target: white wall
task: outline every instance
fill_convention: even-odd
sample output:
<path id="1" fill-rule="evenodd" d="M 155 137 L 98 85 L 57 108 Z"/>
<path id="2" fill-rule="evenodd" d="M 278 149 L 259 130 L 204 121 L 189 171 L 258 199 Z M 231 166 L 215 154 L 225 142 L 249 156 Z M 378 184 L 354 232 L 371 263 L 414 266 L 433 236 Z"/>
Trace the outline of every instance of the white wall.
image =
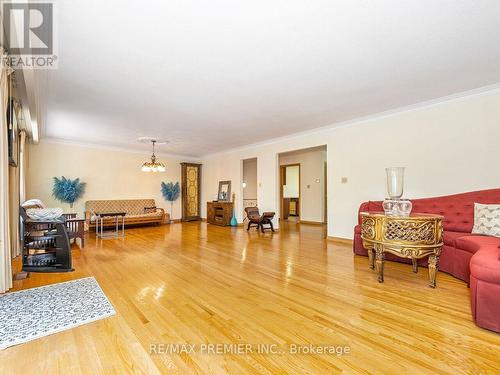
<path id="1" fill-rule="evenodd" d="M 324 218 L 324 165 L 327 156 L 326 152 L 326 148 L 314 148 L 279 155 L 279 161 L 280 165 L 293 164 L 300 164 L 300 219 L 304 221 L 319 222 L 323 222 Z"/>
<path id="2" fill-rule="evenodd" d="M 283 187 L 283 198 L 299 198 L 300 194 L 300 173 L 299 166 L 287 166 L 285 172 L 286 176 L 285 179 L 286 183 Z M 281 166 L 284 163 L 280 163 Z"/>
<path id="3" fill-rule="evenodd" d="M 27 171 L 27 199 L 38 198 L 45 202 L 48 207 L 62 207 L 67 212 L 77 212 L 83 215 L 85 201 L 99 199 L 121 199 L 154 198 L 158 207 L 164 207 L 170 214 L 170 204 L 161 196 L 161 182 L 181 182 L 181 168 L 179 163 L 186 160 L 168 158 L 158 155 L 159 159 L 166 165 L 167 169 L 166 173 L 145 173 L 140 170 L 142 163 L 151 156 L 144 154 L 56 143 L 42 143 L 38 145 L 30 145 L 29 160 Z M 55 200 L 52 196 L 53 176 L 63 176 L 74 179 L 78 177 L 87 184 L 84 196 L 70 209 L 68 204 L 64 204 Z M 181 198 L 174 203 L 172 219 L 177 219 L 181 217 Z"/>
<path id="4" fill-rule="evenodd" d="M 241 186 L 241 160 L 253 157 L 258 157 L 258 200 L 260 209 L 279 211 L 279 188 L 278 153 L 327 144 L 328 180 L 328 235 L 351 238 L 359 204 L 367 200 L 377 200 L 385 198 L 385 166 L 406 166 L 405 187 L 405 197 L 410 198 L 426 197 L 500 187 L 500 174 L 498 168 L 500 157 L 500 91 L 495 91 L 448 101 L 362 121 L 341 127 L 323 129 L 215 155 L 204 158 L 202 193 L 202 203 L 217 192 L 218 180 L 232 180 L 235 186 Z M 241 212 L 241 200 L 237 199 L 237 212 Z M 343 176 L 349 178 L 346 184 L 340 183 Z M 202 204 L 202 215 L 205 216 L 205 208 Z"/>

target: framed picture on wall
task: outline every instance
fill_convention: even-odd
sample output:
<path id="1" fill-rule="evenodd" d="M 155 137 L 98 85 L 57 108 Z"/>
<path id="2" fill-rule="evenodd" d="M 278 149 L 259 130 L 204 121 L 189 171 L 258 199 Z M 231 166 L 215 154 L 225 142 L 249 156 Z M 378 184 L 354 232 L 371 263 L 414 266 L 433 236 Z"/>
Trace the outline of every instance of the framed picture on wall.
<path id="1" fill-rule="evenodd" d="M 17 167 L 18 163 L 19 132 L 17 123 L 15 103 L 13 99 L 10 99 L 7 108 L 7 113 L 8 139 L 8 158 L 10 166 Z"/>
<path id="2" fill-rule="evenodd" d="M 231 181 L 221 181 L 219 182 L 218 195 L 218 201 L 230 201 L 231 189 Z"/>

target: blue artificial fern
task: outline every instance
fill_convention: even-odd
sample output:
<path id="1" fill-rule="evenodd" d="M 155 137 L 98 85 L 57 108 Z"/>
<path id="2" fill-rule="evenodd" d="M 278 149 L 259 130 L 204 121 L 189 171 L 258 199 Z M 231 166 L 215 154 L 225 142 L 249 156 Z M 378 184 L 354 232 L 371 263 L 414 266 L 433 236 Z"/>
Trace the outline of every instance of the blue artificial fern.
<path id="1" fill-rule="evenodd" d="M 161 182 L 161 190 L 162 194 L 165 199 L 166 200 L 170 202 L 171 207 L 170 214 L 172 218 L 173 212 L 173 202 L 178 199 L 178 198 L 180 194 L 180 187 L 179 182 L 174 183 L 172 182 L 164 183 L 166 182 Z"/>
<path id="2" fill-rule="evenodd" d="M 63 176 L 61 178 L 53 177 L 54 183 L 52 194 L 56 199 L 64 203 L 69 203 L 71 208 L 74 202 L 80 198 L 83 194 L 85 190 L 86 183 L 80 182 L 79 178 L 72 180 Z"/>
<path id="3" fill-rule="evenodd" d="M 180 192 L 180 187 L 179 182 L 174 183 L 172 182 L 167 182 L 169 183 L 162 182 L 161 185 L 161 190 L 162 194 L 165 199 L 166 200 L 172 203 L 176 200 L 178 199 Z"/>

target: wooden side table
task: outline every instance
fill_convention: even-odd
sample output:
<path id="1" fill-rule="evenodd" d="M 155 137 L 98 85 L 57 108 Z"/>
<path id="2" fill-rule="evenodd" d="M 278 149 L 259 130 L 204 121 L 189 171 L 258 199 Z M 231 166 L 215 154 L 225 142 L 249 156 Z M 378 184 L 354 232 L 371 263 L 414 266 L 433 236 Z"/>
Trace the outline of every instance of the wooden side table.
<path id="1" fill-rule="evenodd" d="M 437 215 L 413 213 L 408 217 L 388 216 L 381 212 L 360 212 L 362 221 L 361 230 L 361 236 L 363 240 L 363 245 L 368 252 L 370 268 L 376 268 L 379 282 L 384 282 L 384 253 L 388 252 L 400 257 L 412 259 L 413 273 L 418 271 L 417 259 L 428 256 L 429 280 L 429 286 L 434 288 L 436 284 L 436 273 L 438 269 L 439 258 L 443 244 L 442 239 L 442 216 Z"/>

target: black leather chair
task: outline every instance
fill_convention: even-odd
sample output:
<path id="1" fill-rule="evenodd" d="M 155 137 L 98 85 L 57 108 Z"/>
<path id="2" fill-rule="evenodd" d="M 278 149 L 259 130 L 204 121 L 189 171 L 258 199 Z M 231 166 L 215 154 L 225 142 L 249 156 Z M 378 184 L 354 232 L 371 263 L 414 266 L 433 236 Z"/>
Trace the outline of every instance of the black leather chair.
<path id="1" fill-rule="evenodd" d="M 246 207 L 245 210 L 249 222 L 247 228 L 247 232 L 253 224 L 264 233 L 265 229 L 270 229 L 275 232 L 273 227 L 272 220 L 275 216 L 275 212 L 265 212 L 261 215 L 257 207 Z M 269 225 L 269 228 L 265 228 L 264 225 Z"/>

